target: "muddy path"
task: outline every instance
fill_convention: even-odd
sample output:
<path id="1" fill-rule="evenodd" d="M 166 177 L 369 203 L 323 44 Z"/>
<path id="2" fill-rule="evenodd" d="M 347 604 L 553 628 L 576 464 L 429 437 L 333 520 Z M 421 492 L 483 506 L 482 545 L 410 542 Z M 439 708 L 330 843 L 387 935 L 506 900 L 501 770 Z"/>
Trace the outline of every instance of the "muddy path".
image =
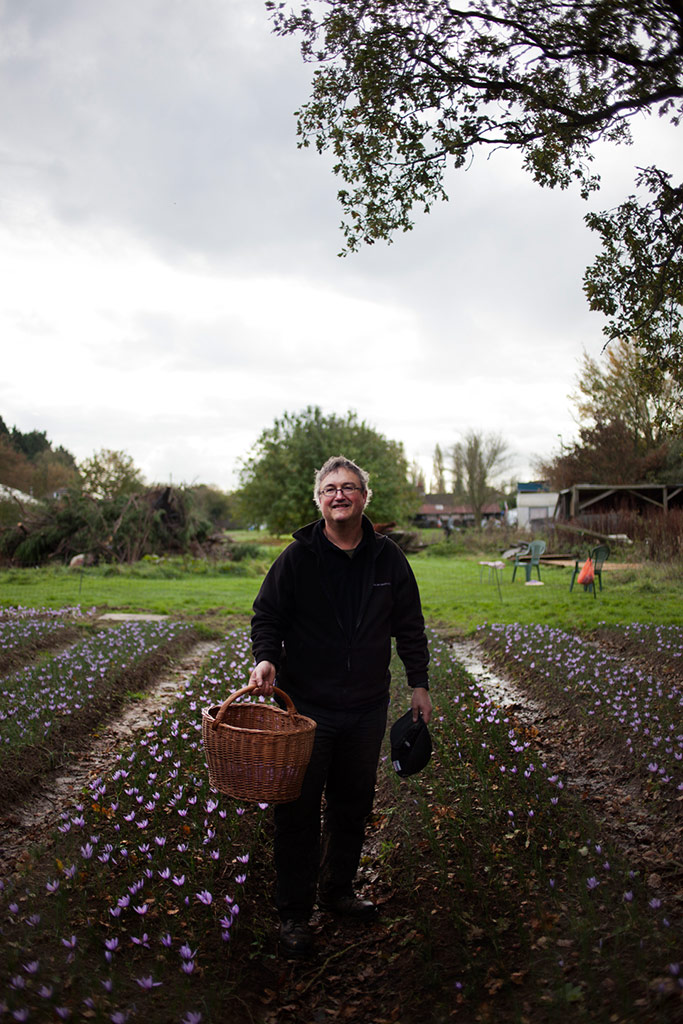
<path id="1" fill-rule="evenodd" d="M 203 661 L 217 646 L 215 642 L 201 641 L 179 658 L 175 664 L 160 676 L 141 698 L 132 700 L 100 724 L 86 743 L 72 754 L 70 761 L 42 779 L 27 799 L 15 805 L 0 817 L 0 878 L 6 878 L 31 859 L 33 849 L 46 843 L 58 821 L 61 811 L 77 802 L 80 794 L 88 782 L 109 770 L 112 762 L 112 754 L 137 733 L 149 730 L 158 715 L 184 687 L 185 680 L 198 669 Z"/>

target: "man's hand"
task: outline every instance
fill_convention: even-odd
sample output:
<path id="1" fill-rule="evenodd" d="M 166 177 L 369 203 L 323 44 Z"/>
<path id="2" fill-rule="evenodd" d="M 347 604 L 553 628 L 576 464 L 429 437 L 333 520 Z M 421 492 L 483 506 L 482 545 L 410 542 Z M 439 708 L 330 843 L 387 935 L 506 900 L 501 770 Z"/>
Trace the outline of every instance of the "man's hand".
<path id="1" fill-rule="evenodd" d="M 276 676 L 276 666 L 270 662 L 265 660 L 258 663 L 252 671 L 249 680 L 249 685 L 254 684 L 256 688 L 253 692 L 257 695 L 271 696 L 273 692 L 275 676 Z"/>
<path id="2" fill-rule="evenodd" d="M 411 703 L 413 721 L 417 722 L 421 711 L 425 724 L 428 724 L 430 720 L 432 711 L 432 705 L 428 690 L 424 687 L 413 687 Z"/>

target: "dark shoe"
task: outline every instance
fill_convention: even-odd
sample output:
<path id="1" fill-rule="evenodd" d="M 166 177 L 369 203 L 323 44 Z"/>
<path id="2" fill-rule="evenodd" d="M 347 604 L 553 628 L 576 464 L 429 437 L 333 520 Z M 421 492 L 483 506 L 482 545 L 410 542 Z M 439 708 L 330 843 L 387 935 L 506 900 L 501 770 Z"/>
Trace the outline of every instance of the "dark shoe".
<path id="1" fill-rule="evenodd" d="M 372 901 L 362 899 L 354 895 L 344 895 L 328 899 L 322 898 L 319 904 L 322 909 L 338 915 L 361 920 L 371 920 L 377 916 L 377 908 Z"/>
<path id="2" fill-rule="evenodd" d="M 285 955 L 295 957 L 305 957 L 311 952 L 313 944 L 311 931 L 307 922 L 293 919 L 282 920 L 280 925 L 279 938 L 280 947 Z"/>

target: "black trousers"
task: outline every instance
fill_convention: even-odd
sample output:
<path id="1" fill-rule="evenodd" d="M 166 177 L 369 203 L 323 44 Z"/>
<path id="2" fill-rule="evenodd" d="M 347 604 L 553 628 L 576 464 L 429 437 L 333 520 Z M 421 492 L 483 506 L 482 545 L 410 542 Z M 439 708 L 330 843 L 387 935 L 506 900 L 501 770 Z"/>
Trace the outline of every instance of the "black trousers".
<path id="1" fill-rule="evenodd" d="M 276 876 L 276 905 L 281 919 L 309 920 L 315 903 L 318 887 L 322 899 L 351 894 L 364 840 L 366 822 L 373 806 L 378 762 L 387 720 L 388 701 L 368 712 L 331 711 L 296 700 L 297 710 L 317 722 L 313 752 L 298 800 L 275 806 L 274 816 L 275 828 L 274 845 Z M 323 794 L 325 798 L 321 839 L 321 810 Z"/>

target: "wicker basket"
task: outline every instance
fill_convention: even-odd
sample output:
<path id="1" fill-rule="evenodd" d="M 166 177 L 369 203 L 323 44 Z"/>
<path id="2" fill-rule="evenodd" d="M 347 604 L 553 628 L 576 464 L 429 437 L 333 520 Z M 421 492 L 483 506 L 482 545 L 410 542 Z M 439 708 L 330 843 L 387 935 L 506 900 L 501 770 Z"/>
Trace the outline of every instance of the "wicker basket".
<path id="1" fill-rule="evenodd" d="M 298 713 L 290 697 L 276 686 L 275 693 L 285 701 L 286 710 L 262 702 L 233 704 L 237 698 L 252 691 L 256 687 L 249 685 L 229 695 L 224 703 L 204 710 L 202 716 L 202 730 L 211 786 L 220 792 L 244 801 L 279 803 L 290 802 L 299 796 L 305 772 L 311 755 L 316 724 L 312 719 Z"/>

